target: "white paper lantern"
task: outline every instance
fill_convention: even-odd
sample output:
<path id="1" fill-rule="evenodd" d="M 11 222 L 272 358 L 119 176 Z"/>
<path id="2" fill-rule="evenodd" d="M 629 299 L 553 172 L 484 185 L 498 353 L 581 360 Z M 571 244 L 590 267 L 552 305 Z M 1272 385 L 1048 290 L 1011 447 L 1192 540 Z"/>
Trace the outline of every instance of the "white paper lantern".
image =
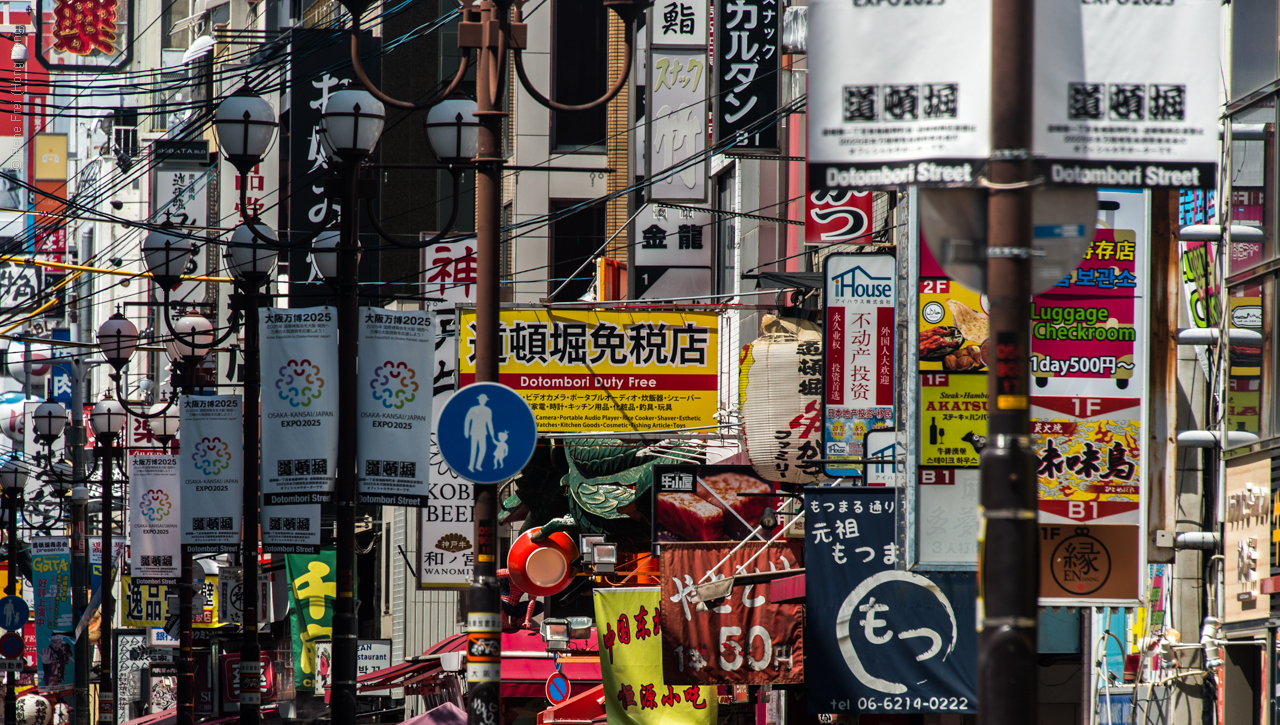
<path id="1" fill-rule="evenodd" d="M 44 696 L 29 694 L 18 698 L 16 702 L 16 717 L 18 725 L 49 725 L 52 719 L 53 709 L 49 701 Z"/>
<path id="2" fill-rule="evenodd" d="M 775 336 L 761 338 L 746 346 L 740 366 L 740 399 L 747 449 L 753 468 L 766 480 L 797 483 L 810 483 L 825 479 L 822 464 L 810 462 L 823 458 L 823 436 L 820 394 L 823 388 L 821 340 L 816 335 L 809 339 L 784 338 Z"/>

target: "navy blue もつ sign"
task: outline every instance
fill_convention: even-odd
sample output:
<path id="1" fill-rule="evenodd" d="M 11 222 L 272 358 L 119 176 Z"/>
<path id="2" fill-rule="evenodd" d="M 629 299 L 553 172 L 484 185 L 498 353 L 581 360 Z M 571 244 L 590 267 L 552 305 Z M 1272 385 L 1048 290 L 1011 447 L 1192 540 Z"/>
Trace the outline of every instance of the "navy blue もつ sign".
<path id="1" fill-rule="evenodd" d="M 437 436 L 440 451 L 446 462 L 458 476 L 476 483 L 499 483 L 515 476 L 529 460 L 536 444 L 537 426 L 532 410 L 521 395 L 507 386 L 489 382 L 477 382 L 462 388 L 451 397 L 440 414 Z"/>
<path id="2" fill-rule="evenodd" d="M 902 553 L 896 537 L 896 488 L 809 487 L 805 489 L 805 561 L 809 583 L 805 639 L 806 669 L 825 674 L 807 681 L 810 713 L 875 713 L 976 712 L 976 576 L 973 572 L 919 573 L 902 570 Z"/>

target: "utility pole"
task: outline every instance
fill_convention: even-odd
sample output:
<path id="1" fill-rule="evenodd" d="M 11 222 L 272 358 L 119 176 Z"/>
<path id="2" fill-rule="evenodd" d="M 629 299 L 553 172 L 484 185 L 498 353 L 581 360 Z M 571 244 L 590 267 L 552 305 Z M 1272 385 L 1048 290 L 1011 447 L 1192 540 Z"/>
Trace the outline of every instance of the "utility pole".
<path id="1" fill-rule="evenodd" d="M 78 624 L 88 605 L 89 568 L 91 559 L 88 554 L 87 528 L 87 507 L 89 495 L 85 487 L 78 485 L 73 488 L 71 495 L 71 583 L 73 602 L 73 629 Z M 89 672 L 91 664 L 91 651 L 87 629 L 79 633 L 74 642 L 75 665 L 74 670 L 74 690 L 75 694 L 73 720 L 74 725 L 88 725 L 89 705 Z"/>
<path id="2" fill-rule="evenodd" d="M 993 0 L 992 125 L 992 157 L 989 168 L 987 289 L 990 313 L 989 322 L 996 362 L 988 371 L 988 442 L 981 455 L 981 500 L 980 571 L 978 693 L 980 725 L 1033 725 L 1037 718 L 1037 661 L 1038 538 L 1035 457 L 1031 448 L 1029 358 L 1033 170 L 1031 164 L 1034 3 L 1030 0 Z"/>

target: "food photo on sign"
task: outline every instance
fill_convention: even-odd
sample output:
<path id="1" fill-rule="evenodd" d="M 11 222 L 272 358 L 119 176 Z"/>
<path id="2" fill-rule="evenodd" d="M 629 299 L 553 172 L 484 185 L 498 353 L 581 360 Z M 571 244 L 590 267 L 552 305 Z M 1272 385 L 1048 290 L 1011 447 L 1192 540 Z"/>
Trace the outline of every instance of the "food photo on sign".
<path id="1" fill-rule="evenodd" d="M 761 479 L 750 466 L 654 465 L 655 491 L 653 517 L 653 544 L 658 545 L 673 542 L 739 541 L 751 537 L 768 511 L 774 510 L 777 484 Z"/>

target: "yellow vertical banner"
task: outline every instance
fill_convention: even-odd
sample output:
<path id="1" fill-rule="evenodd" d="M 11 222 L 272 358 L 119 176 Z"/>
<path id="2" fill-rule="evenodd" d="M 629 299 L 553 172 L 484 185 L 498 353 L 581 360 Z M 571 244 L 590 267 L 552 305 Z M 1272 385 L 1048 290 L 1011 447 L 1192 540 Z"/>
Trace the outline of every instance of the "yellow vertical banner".
<path id="1" fill-rule="evenodd" d="M 595 590 L 594 597 L 602 680 L 604 689 L 607 718 L 610 725 L 709 725 L 716 722 L 718 701 L 715 687 L 666 685 L 664 681 L 660 607 L 662 591 L 657 587 Z"/>

